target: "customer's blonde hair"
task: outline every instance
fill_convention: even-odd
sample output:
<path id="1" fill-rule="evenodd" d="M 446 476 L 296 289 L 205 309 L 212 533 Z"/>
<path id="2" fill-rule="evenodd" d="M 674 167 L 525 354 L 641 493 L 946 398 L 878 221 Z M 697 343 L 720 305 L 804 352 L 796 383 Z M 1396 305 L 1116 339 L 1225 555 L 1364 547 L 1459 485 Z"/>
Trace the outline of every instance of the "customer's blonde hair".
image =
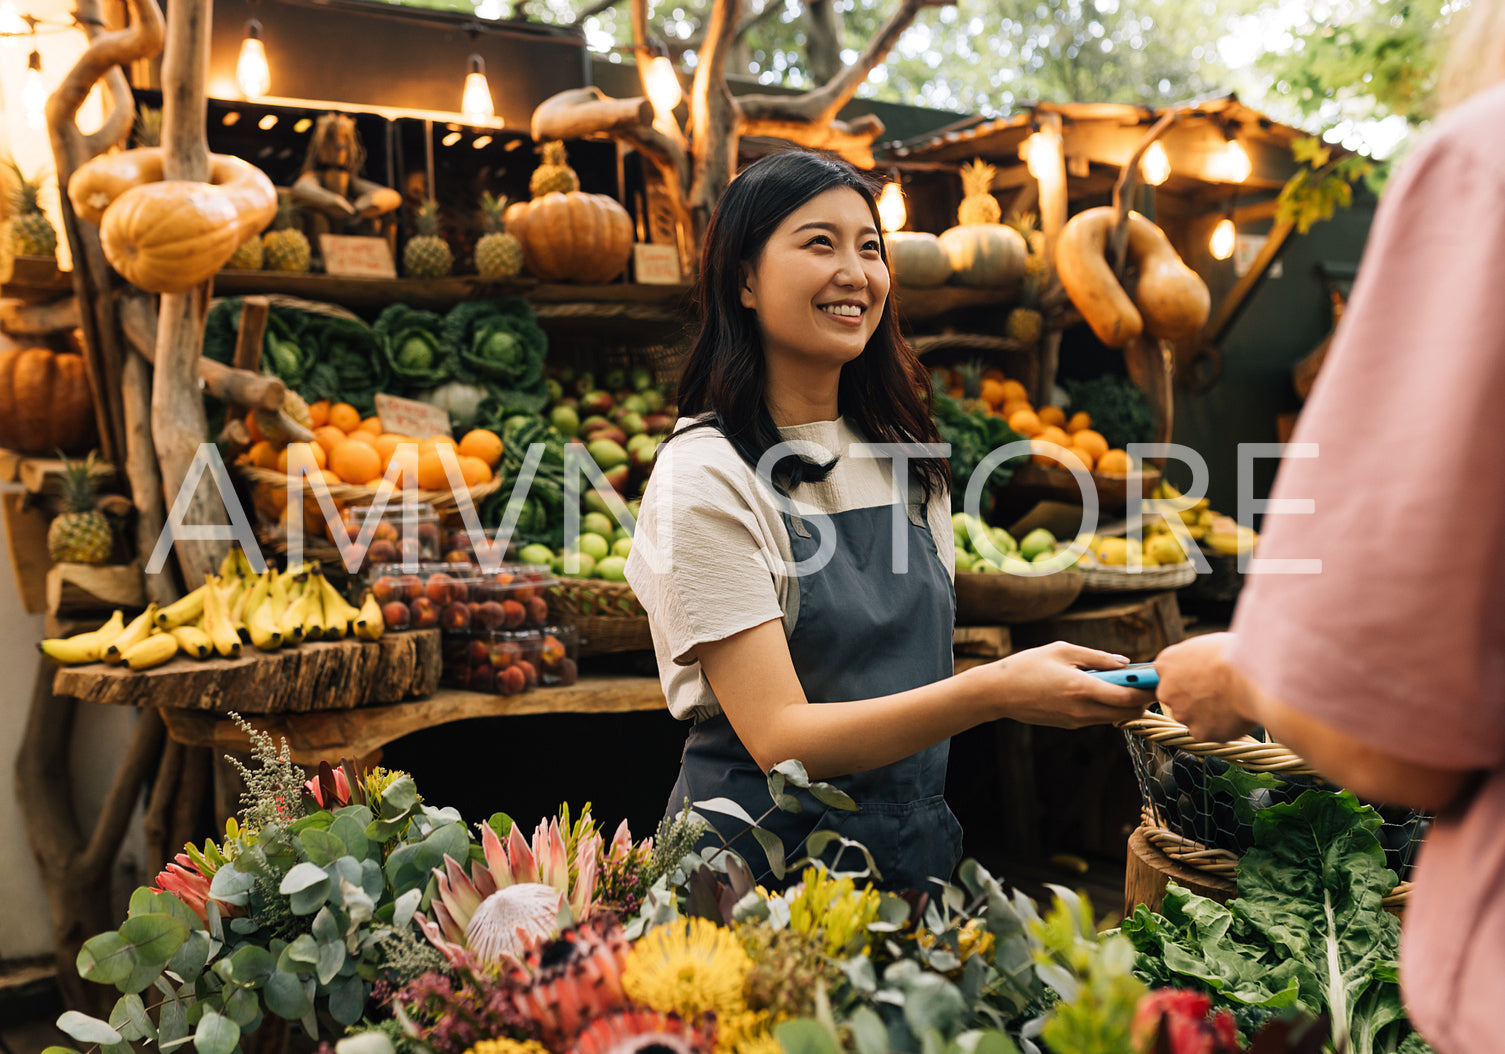
<path id="1" fill-rule="evenodd" d="M 1450 33 L 1451 39 L 1441 68 L 1434 100 L 1433 113 L 1439 113 L 1481 90 L 1505 78 L 1505 0 L 1472 0 L 1467 10 L 1457 12 L 1451 20 Z"/>

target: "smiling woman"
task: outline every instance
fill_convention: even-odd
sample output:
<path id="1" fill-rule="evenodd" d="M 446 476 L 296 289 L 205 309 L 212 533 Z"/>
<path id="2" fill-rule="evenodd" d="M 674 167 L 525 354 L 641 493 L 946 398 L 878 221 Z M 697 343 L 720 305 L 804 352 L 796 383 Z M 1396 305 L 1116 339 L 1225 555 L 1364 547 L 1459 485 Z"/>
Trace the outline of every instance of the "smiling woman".
<path id="1" fill-rule="evenodd" d="M 791 152 L 760 160 L 731 183 L 707 229 L 698 293 L 704 323 L 686 362 L 679 390 L 683 420 L 659 453 L 639 518 L 626 576 L 647 611 L 666 697 L 675 716 L 692 722 L 668 812 L 692 801 L 726 797 L 756 818 L 769 809 L 765 771 L 793 757 L 816 779 L 829 779 L 860 806 L 856 813 L 832 809 L 801 791 L 799 813 L 773 811 L 760 825 L 780 838 L 787 859 L 803 857 L 805 840 L 817 830 L 834 830 L 871 850 L 883 886 L 926 889 L 930 877 L 949 878 L 961 850 L 961 830 L 942 796 L 950 735 L 999 716 L 1072 727 L 1137 715 L 1144 694 L 1090 677 L 1078 667 L 1116 667 L 1126 659 L 1058 643 L 952 676 L 952 542 L 947 458 L 930 416 L 928 378 L 899 332 L 889 294 L 891 278 L 870 183 L 850 165 L 811 153 Z M 779 873 L 741 823 L 709 816 L 764 884 L 778 885 Z"/>

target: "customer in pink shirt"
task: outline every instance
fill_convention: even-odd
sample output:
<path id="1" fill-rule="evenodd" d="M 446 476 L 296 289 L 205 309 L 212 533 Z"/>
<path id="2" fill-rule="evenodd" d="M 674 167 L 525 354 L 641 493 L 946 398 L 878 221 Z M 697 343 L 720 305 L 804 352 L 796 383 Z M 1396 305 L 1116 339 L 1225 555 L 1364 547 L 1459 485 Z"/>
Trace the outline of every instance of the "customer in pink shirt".
<path id="1" fill-rule="evenodd" d="M 1199 637 L 1168 649 L 1157 658 L 1161 699 L 1201 739 L 1227 739 L 1257 723 L 1359 797 L 1437 811 L 1402 923 L 1401 981 L 1410 1016 L 1441 1054 L 1505 1051 L 1500 1015 L 1505 1003 L 1505 78 L 1505 1 L 1476 0 L 1465 39 L 1483 59 L 1450 69 L 1486 85 L 1445 113 L 1395 176 L 1380 205 L 1348 308 L 1292 442 L 1318 444 L 1318 457 L 1284 462 L 1271 497 L 1314 501 L 1312 515 L 1269 515 L 1257 553 L 1260 560 L 1321 560 L 1320 574 L 1251 574 L 1228 634 Z"/>

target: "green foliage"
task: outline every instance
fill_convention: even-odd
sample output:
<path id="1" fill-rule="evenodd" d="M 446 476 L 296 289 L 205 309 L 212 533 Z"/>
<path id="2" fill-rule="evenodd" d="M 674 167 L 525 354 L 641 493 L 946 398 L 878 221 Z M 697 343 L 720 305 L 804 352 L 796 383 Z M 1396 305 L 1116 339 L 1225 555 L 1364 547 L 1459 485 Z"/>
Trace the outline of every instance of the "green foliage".
<path id="1" fill-rule="evenodd" d="M 403 390 L 428 389 L 442 384 L 451 378 L 450 361 L 441 348 L 442 318 L 436 313 L 412 308 L 395 302 L 383 310 L 373 326 L 394 379 Z"/>
<path id="2" fill-rule="evenodd" d="M 1317 138 L 1308 137 L 1296 140 L 1292 145 L 1293 158 L 1302 165 L 1281 190 L 1277 204 L 1277 220 L 1294 222 L 1298 233 L 1305 234 L 1317 221 L 1330 219 L 1338 207 L 1347 207 L 1351 204 L 1353 184 L 1374 174 L 1375 166 L 1368 158 L 1358 154 L 1350 154 L 1336 160 L 1332 159 L 1332 149 Z"/>
<path id="3" fill-rule="evenodd" d="M 1083 1054 L 1100 1051 L 1132 1050 L 1131 1034 L 1138 1002 L 1149 990 L 1134 974 L 1135 954 L 1133 945 L 1121 935 L 1099 936 L 1095 929 L 1088 902 L 1065 888 L 1053 887 L 1057 899 L 1043 919 L 1031 928 L 1039 943 L 1035 953 L 1038 973 L 1061 997 L 1047 1016 L 1040 1034 L 1055 1054 Z"/>
<path id="4" fill-rule="evenodd" d="M 1310 790 L 1292 802 L 1259 810 L 1254 817 L 1255 846 L 1241 858 L 1238 875 L 1239 897 L 1223 905 L 1172 886 L 1158 915 L 1141 906 L 1121 928 L 1139 953 L 1137 971 L 1153 986 L 1193 987 L 1212 995 L 1215 1005 L 1279 1010 L 1290 1007 L 1332 1015 L 1336 1047 L 1360 1054 L 1415 1049 L 1418 1042 L 1402 1009 L 1398 984 L 1398 920 L 1383 909 L 1381 899 L 1396 882 L 1375 833 L 1381 822 L 1379 815 L 1349 794 Z"/>
<path id="5" fill-rule="evenodd" d="M 1000 417 L 967 411 L 959 401 L 951 397 L 937 384 L 933 393 L 932 413 L 942 441 L 951 445 L 950 459 L 953 511 L 963 511 L 967 493 L 973 476 L 984 460 L 1001 447 L 1022 440 Z M 1025 461 L 1027 454 L 1000 460 L 990 471 L 983 489 L 985 507 L 988 494 L 1007 485 L 1017 467 Z"/>
<path id="6" fill-rule="evenodd" d="M 442 329 L 443 349 L 456 360 L 451 369 L 458 380 L 485 383 L 496 402 L 494 412 L 498 417 L 513 413 L 539 413 L 547 402 L 547 391 L 542 374 L 548 340 L 537 324 L 530 304 L 519 296 L 493 300 L 466 301 L 456 305 L 444 318 Z"/>
<path id="7" fill-rule="evenodd" d="M 1103 435 L 1110 447 L 1124 449 L 1131 443 L 1150 441 L 1154 433 L 1154 419 L 1138 388 L 1127 377 L 1105 374 L 1089 380 L 1068 380 L 1063 383 L 1070 397 L 1070 413 L 1085 411 L 1090 415 L 1093 429 Z"/>
<path id="8" fill-rule="evenodd" d="M 502 485 L 484 500 L 479 511 L 482 522 L 488 526 L 499 526 L 508 515 L 516 515 L 515 526 L 510 536 L 518 545 L 540 543 L 556 549 L 563 545 L 563 515 L 566 473 L 573 470 L 567 465 L 565 437 L 540 417 L 527 413 L 502 418 L 503 410 L 489 399 L 482 404 L 482 416 L 503 439 L 503 456 L 496 473 Z M 536 443 L 542 447 L 534 462 L 534 474 L 525 495 L 516 487 Z M 514 508 L 514 500 L 522 502 Z"/>

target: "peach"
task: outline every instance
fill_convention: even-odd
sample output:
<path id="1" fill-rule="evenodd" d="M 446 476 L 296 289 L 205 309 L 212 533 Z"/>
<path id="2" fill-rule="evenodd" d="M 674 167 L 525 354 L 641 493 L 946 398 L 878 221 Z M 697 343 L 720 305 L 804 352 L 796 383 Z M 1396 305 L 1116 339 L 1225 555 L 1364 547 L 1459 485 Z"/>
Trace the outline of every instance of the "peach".
<path id="1" fill-rule="evenodd" d="M 386 630 L 402 630 L 408 628 L 411 618 L 411 614 L 408 605 L 399 600 L 393 600 L 383 605 L 382 612 Z"/>
<path id="2" fill-rule="evenodd" d="M 415 628 L 430 628 L 439 624 L 440 613 L 438 608 L 427 596 L 420 596 L 411 602 L 412 623 Z"/>
<path id="3" fill-rule="evenodd" d="M 443 608 L 440 621 L 442 628 L 448 631 L 460 631 L 468 629 L 471 624 L 471 616 L 468 606 L 461 602 L 452 602 Z"/>

